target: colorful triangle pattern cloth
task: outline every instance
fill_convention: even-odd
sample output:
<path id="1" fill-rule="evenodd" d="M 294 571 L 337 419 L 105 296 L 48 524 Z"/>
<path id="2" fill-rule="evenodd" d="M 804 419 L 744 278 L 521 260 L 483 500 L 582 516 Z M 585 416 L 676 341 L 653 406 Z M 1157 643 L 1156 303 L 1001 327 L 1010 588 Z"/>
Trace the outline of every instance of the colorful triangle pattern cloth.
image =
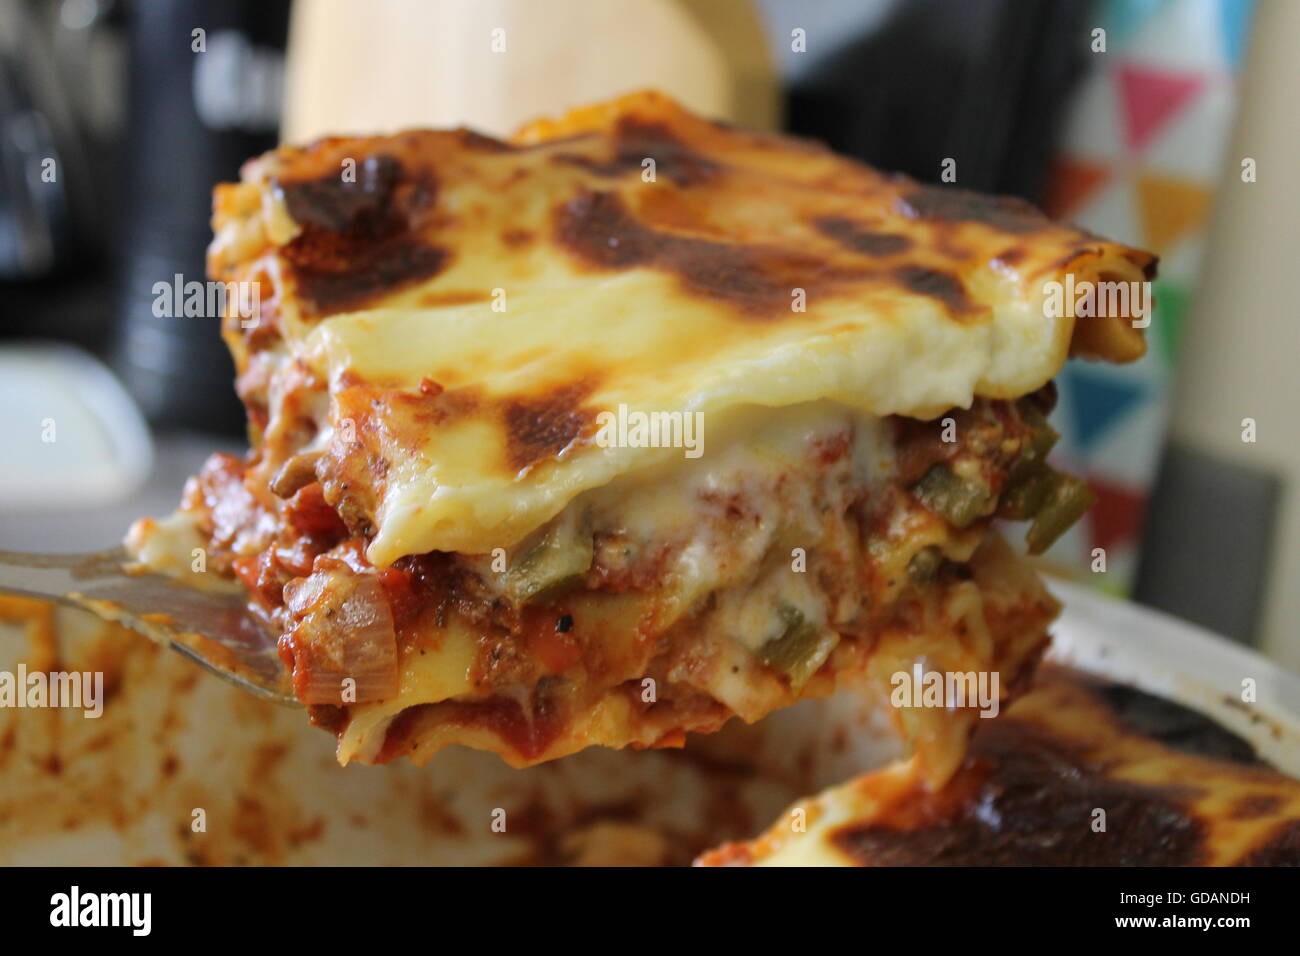
<path id="1" fill-rule="evenodd" d="M 1063 434 L 1058 453 L 1064 466 L 1087 477 L 1099 499 L 1091 514 L 1052 548 L 1048 560 L 1080 571 L 1091 583 L 1117 594 L 1128 593 L 1136 569 L 1146 504 L 1155 476 L 1167 421 L 1168 392 L 1175 366 L 1179 333 L 1199 271 L 1217 183 L 1223 175 L 1252 0 L 1110 0 L 1098 4 L 1098 26 L 1105 30 L 1106 52 L 1093 52 L 1094 66 L 1082 82 L 1067 117 L 1060 151 L 1049 177 L 1045 203 L 1049 214 L 1114 239 L 1156 251 L 1161 257 L 1160 277 L 1154 285 L 1155 308 L 1148 333 L 1149 353 L 1142 361 L 1125 368 L 1073 361 L 1061 375 L 1057 427 Z"/>

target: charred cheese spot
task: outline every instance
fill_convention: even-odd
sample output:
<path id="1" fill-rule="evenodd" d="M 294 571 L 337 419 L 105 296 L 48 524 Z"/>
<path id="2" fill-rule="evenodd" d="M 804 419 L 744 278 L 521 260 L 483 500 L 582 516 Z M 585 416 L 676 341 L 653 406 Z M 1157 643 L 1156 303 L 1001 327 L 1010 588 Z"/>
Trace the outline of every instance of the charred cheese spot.
<path id="1" fill-rule="evenodd" d="M 557 456 L 582 436 L 595 421 L 596 412 L 581 405 L 592 389 L 586 382 L 556 389 L 536 396 L 524 396 L 505 400 L 501 405 L 507 443 L 507 456 L 510 467 L 518 472 Z"/>
<path id="2" fill-rule="evenodd" d="M 390 231 L 394 218 L 394 211 L 388 205 L 403 174 L 401 163 L 392 156 L 380 155 L 367 158 L 357 167 L 354 178 L 345 178 L 345 170 L 313 180 L 282 182 L 278 184 L 291 217 L 302 228 L 317 228 L 329 232 L 342 233 L 352 230 L 381 234 Z"/>
<path id="3" fill-rule="evenodd" d="M 1277 824 L 1262 842 L 1240 861 L 1239 865 L 1248 866 L 1300 866 L 1300 820 L 1292 820 Z"/>
<path id="4" fill-rule="evenodd" d="M 891 819 L 841 827 L 830 835 L 831 842 L 852 860 L 873 865 L 959 865 L 1124 866 L 1157 860 L 1168 865 L 1202 864 L 1203 825 L 1185 811 L 1183 788 L 1146 786 L 1111 779 L 1072 752 L 1073 747 L 1033 726 L 1004 717 L 981 728 L 971 750 L 972 764 L 938 797 L 922 794 L 892 810 Z M 1105 809 L 1107 829 L 1103 836 L 1090 828 L 1095 808 Z"/>
<path id="5" fill-rule="evenodd" d="M 534 393 L 488 397 L 477 384 L 447 389 L 428 376 L 410 390 L 366 382 L 355 373 L 349 373 L 335 390 L 335 432 L 319 468 L 326 498 L 353 533 L 369 536 L 373 533 L 391 460 L 400 455 L 420 455 L 441 432 L 472 423 L 496 423 L 502 437 L 501 456 L 512 474 L 521 473 L 558 456 L 593 429 L 597 411 L 583 405 L 593 388 L 588 380 Z M 341 426 L 345 420 L 352 424 L 346 433 Z"/>
<path id="6" fill-rule="evenodd" d="M 1284 802 L 1280 796 L 1275 794 L 1249 794 L 1234 801 L 1228 815 L 1233 819 L 1240 820 L 1247 820 L 1274 814 L 1283 807 Z"/>
<path id="7" fill-rule="evenodd" d="M 830 216 L 817 219 L 814 224 L 820 232 L 851 251 L 873 257 L 885 257 L 899 254 L 911 248 L 912 240 L 904 235 L 875 231 L 842 217 Z"/>
<path id="8" fill-rule="evenodd" d="M 301 230 L 281 251 L 294 276 L 301 310 L 305 316 L 317 318 L 356 308 L 373 299 L 432 276 L 442 270 L 449 258 L 449 251 L 429 245 L 418 236 L 418 222 L 433 208 L 437 185 L 429 173 L 406 178 L 401 163 L 391 156 L 378 155 L 365 158 L 357 167 L 355 181 L 345 179 L 341 171 L 310 180 L 282 180 L 276 184 L 290 216 Z"/>
<path id="9" fill-rule="evenodd" d="M 1029 233 L 1051 227 L 1051 222 L 1031 204 L 1021 199 L 1005 196 L 992 196 L 951 187 L 917 186 L 899 196 L 898 209 L 908 218 L 951 223 L 976 223 L 1010 233 Z M 900 177 L 902 183 L 908 182 Z"/>
<path id="10" fill-rule="evenodd" d="M 895 270 L 893 274 L 897 281 L 910 292 L 936 299 L 940 302 L 956 317 L 982 311 L 968 296 L 960 280 L 948 273 L 930 268 L 908 265 Z"/>
<path id="11" fill-rule="evenodd" d="M 1249 743 L 1198 712 L 1125 685 L 1096 681 L 1087 683 L 1090 690 L 1104 700 L 1109 714 L 1125 731 L 1151 738 L 1174 751 L 1205 757 L 1211 757 L 1247 766 L 1263 766 Z"/>
<path id="12" fill-rule="evenodd" d="M 804 288 L 808 294 L 837 291 L 837 287 L 866 277 L 868 271 L 848 269 L 809 253 L 757 245 L 721 242 L 652 229 L 637 218 L 615 192 L 583 192 L 556 211 L 556 240 L 575 257 L 595 268 L 615 271 L 644 265 L 674 274 L 691 293 L 732 305 L 743 315 L 762 318 L 793 314 L 791 303 L 794 290 Z"/>
<path id="13" fill-rule="evenodd" d="M 614 178 L 629 175 L 642 176 L 647 158 L 654 161 L 656 180 L 661 176 L 680 187 L 705 185 L 719 175 L 722 167 L 684 144 L 665 124 L 640 121 L 633 117 L 624 117 L 615 126 L 612 154 L 601 158 L 574 152 L 556 152 L 551 159 L 557 163 L 577 166 L 599 177 Z"/>

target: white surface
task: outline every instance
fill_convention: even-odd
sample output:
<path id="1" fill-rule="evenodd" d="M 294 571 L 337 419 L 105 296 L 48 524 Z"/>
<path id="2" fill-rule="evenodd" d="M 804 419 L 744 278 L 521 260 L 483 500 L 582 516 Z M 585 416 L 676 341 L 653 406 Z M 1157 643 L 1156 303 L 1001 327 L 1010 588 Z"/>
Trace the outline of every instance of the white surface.
<path id="1" fill-rule="evenodd" d="M 1248 649 L 1179 620 L 1130 603 L 1103 597 L 1089 590 L 1051 579 L 1049 588 L 1064 602 L 1064 611 L 1054 630 L 1049 658 L 1176 701 L 1202 713 L 1251 743 L 1263 759 L 1289 774 L 1300 777 L 1300 678 Z M 1254 680 L 1255 703 L 1242 701 L 1245 680 Z"/>
<path id="2" fill-rule="evenodd" d="M 152 440 L 138 410 L 111 373 L 90 355 L 68 346 L 30 344 L 0 348 L 0 448 L 4 449 L 0 478 L 0 500 L 5 510 L 75 507 L 116 502 L 131 493 L 147 479 L 153 460 Z"/>

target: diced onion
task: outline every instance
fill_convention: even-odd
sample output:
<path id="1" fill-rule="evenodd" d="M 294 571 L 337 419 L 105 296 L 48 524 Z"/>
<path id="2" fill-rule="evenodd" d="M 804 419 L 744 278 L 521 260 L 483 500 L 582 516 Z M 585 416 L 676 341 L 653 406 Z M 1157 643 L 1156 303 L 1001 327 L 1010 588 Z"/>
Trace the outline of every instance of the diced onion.
<path id="1" fill-rule="evenodd" d="M 319 568 L 308 578 L 289 583 L 285 590 L 286 604 L 297 624 L 285 635 L 294 664 L 294 688 L 303 703 L 340 705 L 392 698 L 398 691 L 396 637 L 392 613 L 383 587 L 376 576 L 354 572 L 341 564 L 337 567 Z"/>

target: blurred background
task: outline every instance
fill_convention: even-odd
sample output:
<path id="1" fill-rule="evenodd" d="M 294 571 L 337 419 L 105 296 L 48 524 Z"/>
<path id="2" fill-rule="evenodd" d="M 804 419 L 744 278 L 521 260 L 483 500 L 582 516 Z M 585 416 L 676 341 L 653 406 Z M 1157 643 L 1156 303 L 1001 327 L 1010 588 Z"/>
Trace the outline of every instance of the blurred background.
<path id="1" fill-rule="evenodd" d="M 502 135 L 524 120 L 641 87 L 658 87 L 711 116 L 815 137 L 878 166 L 937 183 L 945 160 L 956 160 L 957 186 L 1025 196 L 1058 217 L 1162 255 L 1148 358 L 1124 369 L 1074 362 L 1061 376 L 1062 465 L 1087 476 L 1100 498 L 1096 510 L 1048 555 L 1054 569 L 1203 625 L 1300 668 L 1300 375 L 1300 335 L 1289 284 L 1300 243 L 1300 196 L 1290 178 L 1300 146 L 1300 1 L 1274 0 L 347 0 L 0 0 L 0 549 L 68 551 L 114 546 L 134 516 L 169 512 L 185 479 L 213 449 L 242 451 L 242 419 L 216 317 L 160 309 L 158 288 L 202 279 L 212 184 L 237 177 L 240 162 L 287 139 L 463 124 Z"/>

